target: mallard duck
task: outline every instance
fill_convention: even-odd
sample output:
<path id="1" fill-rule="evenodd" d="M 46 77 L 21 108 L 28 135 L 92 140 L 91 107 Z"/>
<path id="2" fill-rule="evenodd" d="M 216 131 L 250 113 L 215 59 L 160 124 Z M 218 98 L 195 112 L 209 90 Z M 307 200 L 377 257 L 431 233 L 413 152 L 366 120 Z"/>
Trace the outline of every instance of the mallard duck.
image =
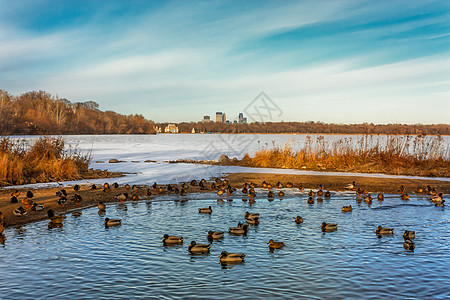
<path id="1" fill-rule="evenodd" d="M 366 196 L 364 196 L 364 201 L 367 203 L 371 204 L 373 199 L 371 195 L 369 194 Z"/>
<path id="2" fill-rule="evenodd" d="M 260 214 L 258 213 L 250 213 L 247 211 L 246 210 L 244 217 L 244 218 L 248 219 L 246 218 L 259 218 Z"/>
<path id="3" fill-rule="evenodd" d="M 65 218 L 65 216 L 59 215 L 57 216 L 53 216 L 55 217 L 50 218 L 50 222 L 54 224 L 61 224 Z"/>
<path id="4" fill-rule="evenodd" d="M 11 193 L 11 197 L 16 197 L 16 198 L 20 196 L 20 191 L 18 190 L 16 190 Z"/>
<path id="5" fill-rule="evenodd" d="M 331 224 L 324 222 L 323 222 L 321 226 L 322 231 L 324 231 L 328 232 L 337 230 L 337 226 L 339 225 L 335 224 Z"/>
<path id="6" fill-rule="evenodd" d="M 258 217 L 255 217 L 251 218 L 245 218 L 245 219 L 248 224 L 255 225 L 259 225 L 260 222 Z"/>
<path id="7" fill-rule="evenodd" d="M 439 195 L 434 195 L 430 198 L 432 202 L 441 202 L 443 199 L 443 194 L 441 193 L 437 194 Z"/>
<path id="8" fill-rule="evenodd" d="M 248 190 L 245 186 L 242 190 L 243 195 L 244 194 L 248 194 Z"/>
<path id="9" fill-rule="evenodd" d="M 98 187 L 94 184 L 92 184 L 91 187 L 92 190 L 96 190 L 97 188 Z"/>
<path id="10" fill-rule="evenodd" d="M 74 211 L 73 213 L 72 211 L 72 216 L 76 217 L 80 217 L 82 215 L 82 211 Z"/>
<path id="11" fill-rule="evenodd" d="M 444 207 L 444 203 L 447 201 L 443 200 L 441 202 L 435 203 L 435 206 L 438 207 Z"/>
<path id="12" fill-rule="evenodd" d="M 42 205 L 40 205 L 34 202 L 31 207 L 31 210 L 34 211 L 40 211 L 44 209 L 44 206 Z"/>
<path id="13" fill-rule="evenodd" d="M 10 199 L 10 203 L 18 203 L 18 200 L 16 196 L 12 196 Z"/>
<path id="14" fill-rule="evenodd" d="M 279 191 L 278 194 L 279 197 L 283 197 L 285 194 L 283 191 Z"/>
<path id="15" fill-rule="evenodd" d="M 239 263 L 244 261 L 245 255 L 246 254 L 236 253 L 229 253 L 225 251 L 222 251 L 221 255 L 219 256 L 221 264 L 222 263 Z"/>
<path id="16" fill-rule="evenodd" d="M 13 210 L 13 214 L 16 216 L 25 216 L 27 213 L 23 207 L 21 206 L 18 208 Z"/>
<path id="17" fill-rule="evenodd" d="M 298 215 L 295 219 L 295 223 L 298 224 L 304 223 L 303 222 L 303 218 L 299 216 Z"/>
<path id="18" fill-rule="evenodd" d="M 301 193 L 304 189 L 301 183 L 298 188 Z"/>
<path id="19" fill-rule="evenodd" d="M 101 200 L 98 204 L 98 208 L 100 211 L 104 211 L 106 210 L 106 206 Z"/>
<path id="20" fill-rule="evenodd" d="M 401 185 L 399 190 L 397 191 L 400 192 L 401 194 L 405 193 L 405 189 L 403 185 Z"/>
<path id="21" fill-rule="evenodd" d="M 293 183 L 289 182 L 286 183 L 286 188 L 293 188 Z"/>
<path id="22" fill-rule="evenodd" d="M 272 239 L 271 238 L 267 244 L 269 245 L 269 248 L 274 249 L 280 249 L 284 247 L 286 245 L 282 242 L 276 242 Z"/>
<path id="23" fill-rule="evenodd" d="M 311 190 L 308 192 L 308 196 L 313 197 L 315 196 L 315 192 Z"/>
<path id="24" fill-rule="evenodd" d="M 282 189 L 284 187 L 282 183 L 278 181 L 276 185 L 278 189 Z"/>
<path id="25" fill-rule="evenodd" d="M 208 253 L 210 252 L 211 244 L 198 244 L 194 241 L 192 241 L 189 246 L 188 249 L 188 251 L 194 254 Z"/>
<path id="26" fill-rule="evenodd" d="M 383 201 L 384 200 L 384 196 L 383 193 L 379 193 L 377 197 L 379 201 Z"/>
<path id="27" fill-rule="evenodd" d="M 310 197 L 309 197 L 307 201 L 308 204 L 314 204 L 314 198 Z"/>
<path id="28" fill-rule="evenodd" d="M 104 224 L 105 222 L 105 227 L 116 226 L 121 225 L 121 219 L 113 219 L 105 218 Z"/>
<path id="29" fill-rule="evenodd" d="M 183 237 L 175 236 L 170 236 L 167 234 L 165 234 L 162 238 L 164 244 L 168 245 L 173 244 L 182 244 L 183 242 Z"/>
<path id="30" fill-rule="evenodd" d="M 256 193 L 253 191 L 251 191 L 248 195 L 249 198 L 255 198 L 256 197 Z"/>
<path id="31" fill-rule="evenodd" d="M 245 224 L 240 227 L 235 227 L 229 228 L 229 233 L 235 235 L 243 235 L 247 234 L 248 230 L 248 226 L 249 225 Z"/>
<path id="32" fill-rule="evenodd" d="M 419 194 L 423 194 L 424 193 L 424 189 L 420 187 L 417 189 L 417 193 Z"/>
<path id="33" fill-rule="evenodd" d="M 50 219 L 55 216 L 55 214 L 53 210 L 51 209 L 50 208 L 47 212 L 48 218 Z"/>
<path id="34" fill-rule="evenodd" d="M 330 198 L 331 197 L 331 193 L 328 191 L 326 191 L 324 195 L 325 198 Z"/>
<path id="35" fill-rule="evenodd" d="M 268 194 L 268 198 L 274 198 L 274 195 L 272 191 L 269 191 Z"/>
<path id="36" fill-rule="evenodd" d="M 125 186 L 125 189 L 130 189 L 130 185 L 129 184 L 125 184 L 124 188 Z"/>
<path id="37" fill-rule="evenodd" d="M 410 196 L 406 193 L 405 193 L 401 195 L 401 199 L 404 200 L 409 200 Z"/>
<path id="38" fill-rule="evenodd" d="M 217 191 L 217 195 L 221 196 L 226 192 L 222 189 L 220 189 Z"/>
<path id="39" fill-rule="evenodd" d="M 403 246 L 406 250 L 410 250 L 411 251 L 415 249 L 415 245 L 413 241 L 409 239 L 405 239 L 404 244 L 403 242 Z"/>
<path id="40" fill-rule="evenodd" d="M 31 190 L 28 190 L 26 194 L 26 197 L 30 199 L 33 198 L 34 194 L 33 193 Z"/>
<path id="41" fill-rule="evenodd" d="M 115 198 L 120 201 L 123 202 L 128 199 L 128 195 L 129 197 L 128 193 L 122 193 L 117 195 L 116 194 Z"/>
<path id="42" fill-rule="evenodd" d="M 74 190 L 75 191 L 79 191 L 80 189 L 80 187 L 77 183 L 76 186 L 75 184 L 73 188 Z"/>
<path id="43" fill-rule="evenodd" d="M 406 241 L 406 239 L 414 239 L 415 237 L 415 231 L 411 231 L 405 230 L 404 235 L 403 233 L 403 237 Z"/>
<path id="44" fill-rule="evenodd" d="M 56 192 L 56 194 L 57 197 L 63 197 L 61 196 L 67 197 L 67 191 L 64 189 L 62 189 Z"/>
<path id="45" fill-rule="evenodd" d="M 356 185 L 354 180 L 352 183 L 345 186 L 345 189 L 350 190 L 355 190 Z"/>
<path id="46" fill-rule="evenodd" d="M 218 240 L 223 238 L 224 236 L 224 232 L 218 231 L 209 231 L 207 235 L 207 239 L 210 240 Z"/>
<path id="47" fill-rule="evenodd" d="M 58 199 L 57 203 L 58 205 L 64 207 L 65 203 L 67 202 L 67 198 L 63 196 L 62 196 Z"/>
<path id="48" fill-rule="evenodd" d="M 120 185 L 116 182 L 115 181 L 112 185 L 113 188 L 117 189 L 119 186 Z"/>
<path id="49" fill-rule="evenodd" d="M 393 228 L 385 228 L 380 225 L 377 227 L 376 234 L 380 235 L 387 234 L 393 234 L 394 230 Z"/>
<path id="50" fill-rule="evenodd" d="M 33 203 L 33 201 L 29 198 L 24 198 L 21 202 L 26 208 L 30 207 Z"/>
<path id="51" fill-rule="evenodd" d="M 206 208 L 201 208 L 197 209 L 199 210 L 199 213 L 204 213 L 211 214 L 212 212 L 212 207 L 210 206 Z"/>
<path id="52" fill-rule="evenodd" d="M 350 205 L 348 206 L 343 206 L 342 208 L 342 212 L 351 212 L 352 210 L 352 206 Z"/>
<path id="53" fill-rule="evenodd" d="M 323 190 L 319 189 L 317 192 L 317 196 L 319 196 L 319 197 L 324 195 L 324 194 Z"/>

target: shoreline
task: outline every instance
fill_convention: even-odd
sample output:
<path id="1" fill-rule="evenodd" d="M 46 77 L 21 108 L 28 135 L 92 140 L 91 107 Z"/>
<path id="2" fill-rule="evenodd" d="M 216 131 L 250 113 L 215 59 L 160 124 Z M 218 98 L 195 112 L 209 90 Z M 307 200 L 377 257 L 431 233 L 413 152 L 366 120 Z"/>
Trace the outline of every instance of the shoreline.
<path id="1" fill-rule="evenodd" d="M 125 193 L 138 196 L 134 201 L 150 200 L 157 199 L 159 195 L 173 195 L 180 198 L 178 194 L 171 192 L 158 192 L 159 187 L 167 188 L 167 184 L 161 185 L 154 189 L 147 185 L 138 185 L 136 189 L 127 188 L 123 184 L 117 188 L 111 188 L 109 192 L 103 192 L 103 186 L 99 185 L 93 190 L 89 185 L 81 185 L 79 191 L 74 191 L 73 186 L 37 188 L 32 189 L 28 188 L 17 188 L 20 192 L 19 203 L 10 203 L 11 193 L 15 188 L 0 189 L 0 210 L 5 216 L 5 227 L 18 226 L 47 219 L 47 210 L 52 208 L 59 216 L 97 206 L 100 200 L 105 204 L 112 203 L 121 203 L 114 197 L 118 194 Z M 425 182 L 420 179 L 398 178 L 384 178 L 360 176 L 301 175 L 287 174 L 249 173 L 228 173 L 223 176 L 236 190 L 230 197 L 248 197 L 241 192 L 242 184 L 253 182 L 260 188 L 263 181 L 269 182 L 274 186 L 273 191 L 277 191 L 275 184 L 279 181 L 285 184 L 289 182 L 293 183 L 295 191 L 301 183 L 305 191 L 318 188 L 319 184 L 324 185 L 324 190 L 335 191 L 345 191 L 345 186 L 355 180 L 356 185 L 367 190 L 375 196 L 378 192 L 393 194 L 399 194 L 398 190 L 402 184 L 409 194 L 416 194 L 418 187 L 425 188 L 427 184 L 436 187 L 437 191 L 446 194 L 450 194 L 450 182 L 429 179 Z M 33 211 L 29 208 L 24 207 L 27 211 L 27 215 L 22 217 L 14 216 L 13 210 L 24 205 L 20 203 L 29 189 L 34 193 L 33 201 L 45 208 L 40 211 Z M 217 190 L 209 188 L 214 179 L 209 179 L 206 185 L 208 190 L 201 190 L 199 186 L 190 186 L 186 194 L 211 192 L 216 193 Z M 64 187 L 68 194 L 66 203 L 63 208 L 57 204 L 56 192 Z M 82 201 L 78 204 L 69 201 L 75 194 L 82 196 Z M 148 199 L 146 194 L 149 187 L 152 194 Z M 181 184 L 171 184 L 171 186 L 180 188 Z M 259 197 L 266 197 L 261 192 L 257 191 Z M 430 197 L 426 193 L 422 197 Z M 130 198 L 124 202 L 130 202 Z M 108 209 L 104 215 L 107 216 Z"/>

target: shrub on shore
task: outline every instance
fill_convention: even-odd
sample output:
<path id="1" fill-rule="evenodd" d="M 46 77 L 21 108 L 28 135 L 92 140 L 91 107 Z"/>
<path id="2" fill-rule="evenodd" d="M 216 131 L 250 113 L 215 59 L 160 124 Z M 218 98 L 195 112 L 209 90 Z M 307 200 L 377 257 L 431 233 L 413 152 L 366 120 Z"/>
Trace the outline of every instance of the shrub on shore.
<path id="1" fill-rule="evenodd" d="M 275 146 L 271 149 L 260 149 L 251 160 L 251 165 L 257 167 L 289 168 L 300 169 L 371 173 L 383 173 L 401 175 L 444 177 L 450 177 L 450 165 L 448 145 L 444 145 L 441 136 L 426 136 L 422 135 L 412 136 L 385 136 L 387 141 L 380 141 L 380 137 L 366 135 L 355 144 L 351 139 L 345 138 L 329 143 L 321 135 L 315 142 L 308 136 L 302 149 L 293 150 L 292 141 L 287 143 L 283 146 Z"/>
<path id="2" fill-rule="evenodd" d="M 11 185 L 41 182 L 72 180 L 82 179 L 89 175 L 89 163 L 91 159 L 89 153 L 84 155 L 75 149 L 66 149 L 63 137 L 42 137 L 37 140 L 31 145 L 19 140 L 15 140 L 5 137 L 0 140 L 0 185 Z"/>

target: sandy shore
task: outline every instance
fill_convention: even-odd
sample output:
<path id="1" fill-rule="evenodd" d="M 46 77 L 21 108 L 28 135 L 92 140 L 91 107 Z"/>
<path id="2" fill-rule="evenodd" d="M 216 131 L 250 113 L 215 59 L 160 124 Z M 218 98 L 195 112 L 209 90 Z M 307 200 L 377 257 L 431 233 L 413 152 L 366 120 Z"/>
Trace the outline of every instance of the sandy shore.
<path id="1" fill-rule="evenodd" d="M 34 196 L 32 200 L 37 203 L 44 206 L 43 211 L 33 211 L 29 208 L 26 208 L 20 201 L 25 198 L 27 189 L 20 189 L 19 203 L 10 203 L 11 193 L 15 189 L 0 190 L 0 211 L 4 214 L 6 226 L 14 226 L 47 219 L 47 210 L 51 209 L 60 215 L 69 213 L 86 208 L 97 206 L 100 200 L 105 203 L 120 202 L 114 197 L 121 193 L 135 194 L 139 199 L 147 199 L 146 195 L 148 186 L 140 186 L 136 189 L 128 188 L 121 186 L 117 188 L 111 188 L 109 192 L 104 192 L 102 186 L 98 186 L 98 189 L 93 190 L 90 186 L 81 186 L 80 191 L 74 191 L 72 187 L 64 187 L 68 194 L 67 199 L 72 198 L 74 194 L 79 194 L 82 198 L 81 202 L 76 204 L 68 200 L 64 207 L 58 205 L 56 193 L 60 188 L 53 188 L 33 189 Z M 354 180 L 359 187 L 367 189 L 372 193 L 398 193 L 401 184 L 404 186 L 409 194 L 414 194 L 419 187 L 425 188 L 427 184 L 435 187 L 437 191 L 446 194 L 450 193 L 450 182 L 434 180 L 405 179 L 387 178 L 337 176 L 302 175 L 263 174 L 258 173 L 233 173 L 225 176 L 229 181 L 232 186 L 238 189 L 237 194 L 241 195 L 240 189 L 245 182 L 252 182 L 260 186 L 263 181 L 270 182 L 273 186 L 279 181 L 283 183 L 292 182 L 295 188 L 302 184 L 305 189 L 316 189 L 321 183 L 325 190 L 336 191 L 343 191 L 345 186 Z M 27 215 L 18 217 L 13 214 L 13 210 L 22 205 L 27 211 Z M 200 190 L 199 186 L 192 186 L 187 190 L 192 193 L 199 192 L 210 192 L 213 190 Z M 152 195 L 151 199 L 157 198 L 159 194 L 173 194 L 173 192 L 167 192 L 159 193 L 157 189 L 151 188 Z"/>

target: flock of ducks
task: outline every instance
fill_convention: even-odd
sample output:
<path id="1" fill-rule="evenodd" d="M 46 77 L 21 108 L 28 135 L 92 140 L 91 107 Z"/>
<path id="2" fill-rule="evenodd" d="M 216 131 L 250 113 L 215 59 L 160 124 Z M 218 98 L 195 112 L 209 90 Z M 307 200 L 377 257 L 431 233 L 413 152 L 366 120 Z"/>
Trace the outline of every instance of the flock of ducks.
<path id="1" fill-rule="evenodd" d="M 218 178 L 208 187 L 205 179 L 198 181 L 194 180 L 190 181 L 191 186 L 199 186 L 201 190 L 217 190 L 217 195 L 222 196 L 233 194 L 237 189 L 231 186 L 228 180 Z M 208 231 L 207 238 L 210 244 L 197 244 L 194 240 L 189 244 L 188 251 L 193 254 L 200 254 L 209 253 L 214 240 L 224 239 L 224 232 L 218 231 Z M 260 215 L 256 213 L 251 213 L 247 211 L 244 215 L 246 224 L 238 223 L 236 227 L 230 227 L 227 231 L 232 235 L 247 235 L 249 225 L 257 226 L 260 222 Z M 35 211 L 43 210 L 44 206 L 38 204 L 33 201 L 33 191 L 28 191 L 21 201 L 22 205 L 13 210 L 13 214 L 19 217 L 24 216 L 28 213 L 25 208 Z M 158 194 L 163 194 L 168 191 L 182 195 L 186 194 L 190 184 L 184 183 L 179 187 L 169 185 L 160 187 L 155 183 L 145 192 L 148 199 L 152 194 L 152 190 Z M 356 200 L 359 204 L 363 200 L 370 205 L 373 199 L 367 190 L 357 187 L 355 181 L 345 187 L 345 189 L 356 192 Z M 444 206 L 445 201 L 441 193 L 437 193 L 435 189 L 429 185 L 425 188 L 419 188 L 416 193 L 430 195 L 430 200 L 437 206 Z M 82 197 L 76 193 L 68 200 L 68 193 L 64 188 L 56 192 L 58 206 L 63 206 L 69 201 L 77 204 L 82 201 Z M 331 193 L 325 190 L 320 184 L 317 191 L 309 190 L 307 203 L 312 204 L 316 201 L 323 201 L 322 197 L 331 198 Z M 222 251 L 220 258 L 220 263 L 236 263 L 244 261 L 245 254 Z M 50 227 L 62 226 L 65 216 L 57 214 L 50 208 L 47 212 Z M 248 195 L 250 203 L 255 201 L 256 194 L 255 189 L 257 184 L 251 183 L 245 183 L 241 190 L 244 195 Z M 415 236 L 415 231 L 404 230 L 404 248 L 408 250 L 414 250 L 415 246 L 413 240 Z M 183 244 L 183 237 L 166 234 L 162 238 L 163 244 L 167 246 Z M 132 186 L 133 193 L 122 193 L 114 196 L 118 200 L 123 202 L 129 199 L 139 199 L 137 195 L 137 186 Z M 394 228 L 386 228 L 379 225 L 375 233 L 379 236 L 393 234 Z M 268 191 L 267 196 L 269 201 L 273 201 L 274 195 L 271 183 L 263 181 L 262 187 Z M 331 232 L 337 230 L 338 225 L 324 222 L 320 227 L 323 232 Z M 271 239 L 267 243 L 270 250 L 283 248 L 285 243 Z M 105 227 L 118 226 L 122 224 L 120 219 L 105 218 L 104 223 Z M 10 203 L 19 203 L 20 191 L 13 191 L 11 195 Z M 110 185 L 106 182 L 103 186 L 103 192 L 110 192 L 112 188 L 119 188 L 117 183 Z M 402 200 L 409 200 L 409 196 L 402 184 L 399 190 Z M 274 186 L 279 189 L 285 188 L 294 188 L 293 184 L 289 182 L 284 185 L 278 181 Z M 212 206 L 198 209 L 200 214 L 212 214 Z M 4 215 L 0 211 L 0 235 L 4 230 L 5 224 Z M 106 212 L 106 206 L 103 202 L 99 201 L 98 206 L 99 214 Z M 347 213 L 353 210 L 352 205 L 342 206 L 342 212 Z M 304 219 L 298 215 L 295 219 L 295 224 L 302 224 Z M 384 196 L 381 192 L 377 197 L 380 202 L 384 200 Z M 76 184 L 73 188 L 75 192 L 80 191 L 80 186 Z M 281 189 L 278 193 L 278 197 L 284 197 L 284 193 Z M 303 185 L 299 184 L 298 191 L 304 191 Z M 97 185 L 92 185 L 90 189 L 97 189 Z M 81 211 L 77 211 L 72 214 L 81 215 Z M 128 184 L 124 185 L 127 190 L 131 188 Z M 313 198 L 317 195 L 317 199 Z"/>

